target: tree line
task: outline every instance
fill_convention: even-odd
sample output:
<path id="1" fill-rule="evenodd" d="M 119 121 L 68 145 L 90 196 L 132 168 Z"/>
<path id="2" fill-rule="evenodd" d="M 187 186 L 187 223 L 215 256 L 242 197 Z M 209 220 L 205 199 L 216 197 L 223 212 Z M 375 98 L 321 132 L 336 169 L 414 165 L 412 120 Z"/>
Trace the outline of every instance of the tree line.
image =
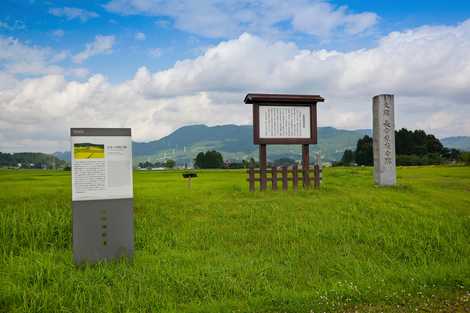
<path id="1" fill-rule="evenodd" d="M 462 161 L 468 164 L 470 161 L 470 153 L 444 147 L 438 138 L 431 134 L 427 134 L 422 130 L 416 130 L 412 131 L 405 128 L 395 131 L 396 165 L 423 165 L 442 164 L 452 162 Z M 335 163 L 335 165 L 344 165 L 346 166 L 355 164 L 369 166 L 373 165 L 373 139 L 367 135 L 357 141 L 356 147 L 355 151 L 348 149 L 344 151 L 341 161 Z"/>
<path id="2" fill-rule="evenodd" d="M 240 169 L 252 167 L 259 167 L 259 162 L 252 158 L 248 160 L 245 159 L 237 162 L 224 162 L 223 157 L 221 153 L 214 150 L 211 151 L 201 152 L 197 154 L 196 158 L 194 160 L 194 167 L 203 169 L 207 168 L 208 169 L 224 168 L 229 169 Z M 282 166 L 290 166 L 298 163 L 297 161 L 289 158 L 281 158 L 268 163 L 267 165 L 268 167 L 275 166 L 277 167 Z"/>
<path id="3" fill-rule="evenodd" d="M 49 169 L 56 168 L 64 168 L 66 165 L 66 161 L 61 160 L 52 155 L 41 153 L 24 152 L 18 153 L 4 153 L 0 152 L 0 167 L 7 167 L 24 168 L 31 169 L 29 168 L 41 169 L 45 168 Z"/>
<path id="4" fill-rule="evenodd" d="M 169 159 L 164 162 L 154 162 L 154 163 L 147 161 L 138 163 L 138 167 L 142 169 L 162 168 L 166 168 L 171 169 L 175 167 L 176 166 L 176 162 L 174 160 L 170 159 Z"/>

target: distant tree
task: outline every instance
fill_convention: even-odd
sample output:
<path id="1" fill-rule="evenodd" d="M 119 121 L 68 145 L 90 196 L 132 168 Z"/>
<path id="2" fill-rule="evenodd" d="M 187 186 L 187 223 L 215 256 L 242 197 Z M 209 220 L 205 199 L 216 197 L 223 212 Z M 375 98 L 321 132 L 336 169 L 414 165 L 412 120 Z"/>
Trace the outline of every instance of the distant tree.
<path id="1" fill-rule="evenodd" d="M 169 159 L 165 161 L 164 166 L 164 167 L 169 168 L 171 169 L 175 167 L 176 163 L 174 160 L 170 159 Z"/>
<path id="2" fill-rule="evenodd" d="M 16 167 L 19 166 L 22 168 L 62 168 L 66 166 L 66 162 L 57 158 L 52 155 L 41 153 L 22 152 L 20 153 L 0 153 L 0 166 L 6 166 L 10 167 L 12 166 Z"/>
<path id="3" fill-rule="evenodd" d="M 8 153 L 4 153 L 0 152 L 0 166 L 16 166 L 18 163 L 15 159 L 13 155 L 13 154 Z"/>
<path id="4" fill-rule="evenodd" d="M 461 151 L 457 149 L 452 148 L 451 150 L 450 148 L 450 151 L 448 159 L 453 160 L 451 161 L 456 161 L 460 159 L 461 153 Z"/>
<path id="5" fill-rule="evenodd" d="M 148 161 L 144 161 L 146 162 L 139 162 L 138 166 L 139 168 L 143 168 L 150 169 L 154 167 L 154 164 Z"/>
<path id="6" fill-rule="evenodd" d="M 232 169 L 239 169 L 246 168 L 244 162 L 228 162 L 225 164 L 225 168 Z"/>
<path id="7" fill-rule="evenodd" d="M 249 162 L 250 163 L 249 166 L 254 167 L 254 168 L 259 167 L 259 162 L 256 162 L 254 158 L 252 157 Z"/>
<path id="8" fill-rule="evenodd" d="M 295 165 L 296 163 L 296 161 L 292 159 L 288 158 L 282 158 L 278 159 L 273 162 L 273 166 L 288 166 Z"/>
<path id="9" fill-rule="evenodd" d="M 355 160 L 358 165 L 364 165 L 368 166 L 373 165 L 373 142 L 372 138 L 367 135 L 366 134 L 363 138 L 358 140 L 355 153 Z"/>
<path id="10" fill-rule="evenodd" d="M 196 158 L 194 159 L 194 163 L 195 167 L 200 168 L 222 168 L 224 167 L 224 163 L 222 155 L 218 152 L 214 150 L 210 151 L 208 151 L 205 153 L 201 152 L 197 154 Z"/>
<path id="11" fill-rule="evenodd" d="M 341 165 L 342 165 L 348 166 L 355 162 L 354 152 L 352 150 L 348 149 L 344 151 L 341 161 L 340 160 Z"/>
<path id="12" fill-rule="evenodd" d="M 204 152 L 199 152 L 194 160 L 194 167 L 199 168 L 204 168 L 206 164 L 205 161 L 205 154 Z"/>
<path id="13" fill-rule="evenodd" d="M 434 135 L 430 134 L 426 134 L 426 132 L 422 130 L 418 130 L 412 131 L 403 128 L 395 132 L 396 152 L 397 155 L 414 155 L 423 156 L 427 154 L 434 153 L 438 153 L 442 155 L 444 151 L 443 150 L 444 148 L 442 144 Z"/>
<path id="14" fill-rule="evenodd" d="M 395 132 L 395 138 L 396 154 L 401 155 L 410 155 L 415 154 L 413 149 L 415 144 L 413 138 L 413 132 L 408 130 L 404 128 L 403 128 L 398 131 Z"/>
<path id="15" fill-rule="evenodd" d="M 423 156 L 424 162 L 424 164 L 429 165 L 433 164 L 434 165 L 440 164 L 444 163 L 443 157 L 438 153 L 430 153 Z"/>
<path id="16" fill-rule="evenodd" d="M 427 134 L 422 130 L 415 130 L 413 131 L 403 128 L 395 132 L 396 162 L 397 165 L 416 165 L 439 164 L 451 161 L 458 161 L 461 153 L 458 149 L 451 149 L 445 148 L 439 140 L 433 134 Z M 353 153 L 353 157 L 358 165 L 373 165 L 373 140 L 369 136 L 365 136 L 357 141 L 356 151 Z M 345 151 L 343 158 L 339 164 L 347 165 L 351 157 L 351 152 Z"/>
<path id="17" fill-rule="evenodd" d="M 451 149 L 444 147 L 441 153 L 442 157 L 450 161 L 458 161 L 460 158 L 461 151 L 457 149 L 451 148 Z"/>
<path id="18" fill-rule="evenodd" d="M 470 165 L 470 152 L 462 152 L 460 156 L 460 160 L 466 165 Z"/>

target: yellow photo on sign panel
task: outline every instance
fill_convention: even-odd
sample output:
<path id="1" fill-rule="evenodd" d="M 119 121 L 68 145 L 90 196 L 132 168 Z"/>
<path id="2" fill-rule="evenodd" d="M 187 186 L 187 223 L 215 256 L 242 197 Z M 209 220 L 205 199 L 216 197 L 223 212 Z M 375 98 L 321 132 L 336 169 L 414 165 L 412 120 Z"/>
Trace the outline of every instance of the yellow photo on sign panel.
<path id="1" fill-rule="evenodd" d="M 77 159 L 100 159 L 104 158 L 104 145 L 102 144 L 84 143 L 77 143 L 75 144 L 74 145 L 74 158 Z"/>

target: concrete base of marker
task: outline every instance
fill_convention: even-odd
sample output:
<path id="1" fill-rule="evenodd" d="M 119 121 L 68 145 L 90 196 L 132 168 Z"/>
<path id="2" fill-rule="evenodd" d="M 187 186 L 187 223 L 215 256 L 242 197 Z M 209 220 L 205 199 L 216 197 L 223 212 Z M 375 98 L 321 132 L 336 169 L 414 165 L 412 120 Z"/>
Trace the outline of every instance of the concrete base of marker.
<path id="1" fill-rule="evenodd" d="M 373 98 L 373 143 L 374 165 L 374 179 L 376 184 L 382 186 L 391 186 L 396 184 L 396 167 L 395 144 L 395 133 L 394 110 L 394 95 L 378 95 Z"/>
<path id="2" fill-rule="evenodd" d="M 111 199 L 109 200 L 72 201 L 72 207 L 73 229 L 73 250 L 74 260 L 76 264 L 93 263 L 104 260 L 118 259 L 123 257 L 132 258 L 134 248 L 133 211 L 133 199 Z"/>

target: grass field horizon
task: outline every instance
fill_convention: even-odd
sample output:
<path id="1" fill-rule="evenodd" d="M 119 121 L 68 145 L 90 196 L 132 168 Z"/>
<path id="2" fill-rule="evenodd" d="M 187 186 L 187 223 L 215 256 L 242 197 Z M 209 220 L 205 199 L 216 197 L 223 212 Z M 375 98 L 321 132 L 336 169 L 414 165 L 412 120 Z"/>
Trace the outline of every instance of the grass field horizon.
<path id="1" fill-rule="evenodd" d="M 355 312 L 433 312 L 441 309 L 445 312 L 468 312 L 470 300 L 470 167 L 454 166 L 398 167 L 398 186 L 385 188 L 373 186 L 372 168 L 325 168 L 322 186 L 319 190 L 249 193 L 244 170 L 200 170 L 189 191 L 180 171 L 140 171 L 134 173 L 135 256 L 131 262 L 118 261 L 76 268 L 72 261 L 71 238 L 71 207 L 70 172 L 38 170 L 0 170 L 0 228 L 1 256 L 0 312 Z"/>

